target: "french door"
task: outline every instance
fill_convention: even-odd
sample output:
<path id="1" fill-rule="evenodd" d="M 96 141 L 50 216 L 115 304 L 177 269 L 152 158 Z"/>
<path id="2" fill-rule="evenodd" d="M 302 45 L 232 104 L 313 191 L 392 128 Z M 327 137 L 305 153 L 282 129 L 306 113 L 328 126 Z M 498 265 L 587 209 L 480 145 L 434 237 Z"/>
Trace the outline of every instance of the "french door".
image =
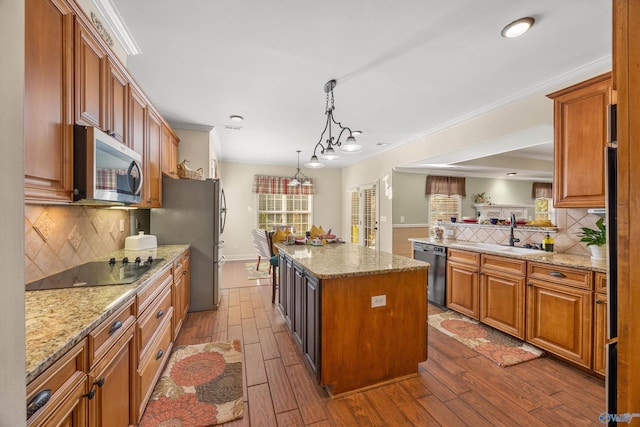
<path id="1" fill-rule="evenodd" d="M 350 208 L 349 213 L 350 235 L 350 242 L 374 249 L 377 247 L 378 213 L 377 183 L 370 183 L 348 191 L 348 201 Z"/>

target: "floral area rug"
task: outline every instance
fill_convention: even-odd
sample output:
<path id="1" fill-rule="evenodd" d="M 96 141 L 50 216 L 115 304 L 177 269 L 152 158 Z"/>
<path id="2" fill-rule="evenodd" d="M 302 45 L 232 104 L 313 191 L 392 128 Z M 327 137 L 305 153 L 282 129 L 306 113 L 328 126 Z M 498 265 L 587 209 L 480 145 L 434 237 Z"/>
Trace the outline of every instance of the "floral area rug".
<path id="1" fill-rule="evenodd" d="M 257 262 L 247 263 L 245 265 L 249 280 L 270 278 L 269 271 L 269 265 L 270 267 L 269 259 L 263 259 L 260 263 L 259 270 L 256 269 Z"/>
<path id="2" fill-rule="evenodd" d="M 160 426 L 183 427 L 201 427 L 219 424 L 243 417 L 242 358 L 239 339 L 229 342 L 219 342 L 175 347 L 173 352 L 152 394 L 140 423 L 138 427 L 156 427 Z"/>
<path id="3" fill-rule="evenodd" d="M 448 311 L 443 313 L 428 316 L 428 324 L 491 360 L 498 365 L 504 367 L 535 359 L 544 355 L 543 351 L 522 341 L 498 331 L 488 326 L 453 311 Z"/>

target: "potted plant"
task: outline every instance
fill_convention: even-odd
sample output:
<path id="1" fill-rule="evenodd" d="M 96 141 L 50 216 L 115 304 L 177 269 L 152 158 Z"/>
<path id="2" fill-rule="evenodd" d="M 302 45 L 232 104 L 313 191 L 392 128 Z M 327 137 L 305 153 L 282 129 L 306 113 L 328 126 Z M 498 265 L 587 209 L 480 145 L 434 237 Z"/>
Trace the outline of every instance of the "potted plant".
<path id="1" fill-rule="evenodd" d="M 606 259 L 606 229 L 603 218 L 599 218 L 596 224 L 597 229 L 593 229 L 586 227 L 581 228 L 582 232 L 576 234 L 581 238 L 580 241 L 586 243 L 587 247 L 590 249 L 592 254 L 591 259 L 594 260 L 602 260 Z"/>

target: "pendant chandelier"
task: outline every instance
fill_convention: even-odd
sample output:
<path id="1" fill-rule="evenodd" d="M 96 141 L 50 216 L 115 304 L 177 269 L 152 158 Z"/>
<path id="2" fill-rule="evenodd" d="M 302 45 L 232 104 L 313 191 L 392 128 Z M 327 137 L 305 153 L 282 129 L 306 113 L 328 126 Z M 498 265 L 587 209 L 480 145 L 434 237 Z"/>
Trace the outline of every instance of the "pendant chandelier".
<path id="1" fill-rule="evenodd" d="M 335 107 L 333 90 L 337 83 L 334 78 L 324 85 L 324 90 L 326 94 L 326 105 L 325 109 L 326 119 L 326 123 L 319 140 L 316 145 L 312 156 L 309 162 L 304 165 L 310 168 L 320 168 L 325 166 L 318 158 L 318 150 L 323 160 L 334 160 L 340 157 L 335 152 L 335 147 L 338 147 L 342 152 L 351 153 L 357 153 L 362 151 L 362 146 L 358 144 L 350 128 L 344 126 L 334 118 L 333 113 Z M 336 125 L 339 131 L 336 139 L 331 126 Z M 341 139 L 346 130 L 348 132 L 348 136 L 344 142 Z M 327 140 L 323 139 L 328 131 Z"/>
<path id="2" fill-rule="evenodd" d="M 293 187 L 302 185 L 303 186 L 312 186 L 311 180 L 305 175 L 300 171 L 300 162 L 299 164 L 300 156 L 300 150 L 296 150 L 298 157 L 297 168 L 296 172 L 287 185 Z"/>

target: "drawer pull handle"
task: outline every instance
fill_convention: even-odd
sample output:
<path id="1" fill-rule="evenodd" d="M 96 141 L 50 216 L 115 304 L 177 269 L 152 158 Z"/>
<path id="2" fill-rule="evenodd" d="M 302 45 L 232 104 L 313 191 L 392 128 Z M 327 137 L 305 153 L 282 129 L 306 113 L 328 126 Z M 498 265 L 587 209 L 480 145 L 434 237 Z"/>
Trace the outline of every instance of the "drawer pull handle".
<path id="1" fill-rule="evenodd" d="M 187 275 L 188 271 L 186 270 L 185 271 L 184 270 L 182 274 L 183 276 Z"/>
<path id="2" fill-rule="evenodd" d="M 105 381 L 105 377 L 100 378 L 98 381 L 97 381 L 92 384 L 99 386 L 97 387 L 102 387 L 104 385 Z"/>
<path id="3" fill-rule="evenodd" d="M 596 299 L 595 302 L 597 304 L 602 304 L 605 302 L 599 299 Z"/>
<path id="4" fill-rule="evenodd" d="M 109 330 L 109 335 L 111 335 L 123 326 L 122 322 L 119 320 L 118 320 L 114 322 Z"/>
<path id="5" fill-rule="evenodd" d="M 82 395 L 82 397 L 86 397 L 89 399 L 87 400 L 92 400 L 95 395 L 97 389 L 93 388 L 87 393 Z"/>
<path id="6" fill-rule="evenodd" d="M 534 285 L 530 282 L 528 283 L 527 284 L 528 287 L 532 287 Z"/>
<path id="7" fill-rule="evenodd" d="M 159 350 L 156 356 L 156 360 L 160 359 L 163 355 L 164 353 L 162 349 L 160 350 Z"/>
<path id="8" fill-rule="evenodd" d="M 549 272 L 550 275 L 556 277 L 562 278 L 566 278 L 566 274 L 565 276 L 563 273 L 555 271 L 553 271 Z"/>
<path id="9" fill-rule="evenodd" d="M 30 399 L 27 404 L 27 419 L 30 417 L 41 408 L 50 400 L 52 393 L 51 389 L 46 389 L 39 392 Z"/>
<path id="10" fill-rule="evenodd" d="M 156 317 L 159 318 L 163 316 L 164 314 L 163 310 L 159 310 Z"/>

